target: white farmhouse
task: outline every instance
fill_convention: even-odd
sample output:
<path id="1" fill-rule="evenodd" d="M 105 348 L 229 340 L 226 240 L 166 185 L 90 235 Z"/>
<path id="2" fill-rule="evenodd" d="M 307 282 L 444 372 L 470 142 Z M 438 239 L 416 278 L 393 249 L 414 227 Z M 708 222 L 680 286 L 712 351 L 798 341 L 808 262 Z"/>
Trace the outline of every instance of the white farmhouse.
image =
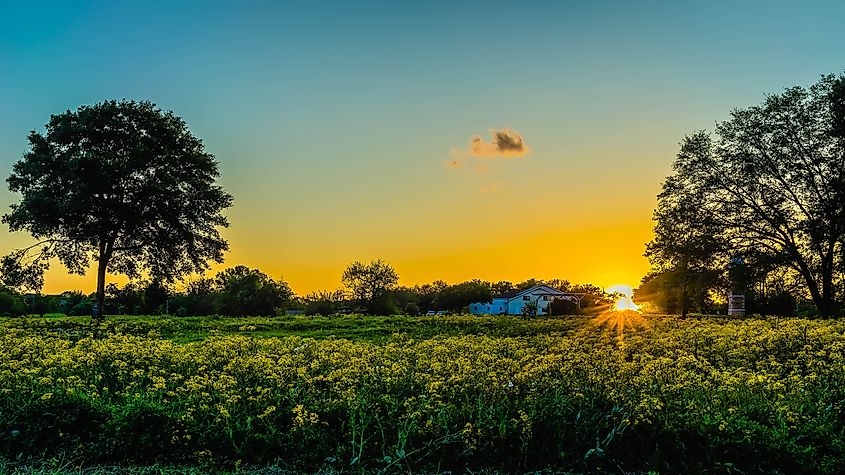
<path id="1" fill-rule="evenodd" d="M 493 297 L 491 303 L 474 303 L 469 306 L 470 314 L 523 315 L 527 312 L 526 305 L 536 304 L 536 315 L 549 315 L 550 305 L 555 299 L 561 299 L 573 301 L 580 306 L 580 302 L 585 293 L 569 293 L 544 285 L 538 285 L 530 288 Z"/>

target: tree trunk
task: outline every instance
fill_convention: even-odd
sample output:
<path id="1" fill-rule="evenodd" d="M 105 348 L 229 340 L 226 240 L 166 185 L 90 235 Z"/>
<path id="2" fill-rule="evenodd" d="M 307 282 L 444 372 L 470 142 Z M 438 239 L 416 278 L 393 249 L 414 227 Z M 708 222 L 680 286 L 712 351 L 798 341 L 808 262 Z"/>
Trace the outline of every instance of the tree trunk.
<path id="1" fill-rule="evenodd" d="M 814 282 L 808 285 L 812 301 L 816 307 L 818 312 L 819 312 L 820 316 L 824 316 L 824 299 L 818 289 Z"/>
<path id="2" fill-rule="evenodd" d="M 689 312 L 688 278 L 689 280 L 688 270 L 688 266 L 685 258 L 681 266 L 681 281 L 682 285 L 681 290 L 681 317 L 686 318 Z"/>
<path id="3" fill-rule="evenodd" d="M 103 313 L 105 293 L 105 281 L 107 268 L 111 253 L 111 245 L 106 245 L 101 247 L 101 252 L 98 259 L 97 278 L 97 287 L 95 300 L 92 311 L 92 319 L 96 321 L 102 321 L 104 317 Z"/>
<path id="4" fill-rule="evenodd" d="M 797 265 L 797 269 L 803 277 L 809 291 L 814 304 L 819 312 L 820 317 L 825 318 L 829 317 L 832 311 L 832 266 L 829 273 L 822 270 L 821 283 L 822 288 L 820 290 L 819 282 L 805 261 L 798 259 Z M 792 254 L 797 255 L 797 252 Z"/>
<path id="5" fill-rule="evenodd" d="M 821 317 L 826 318 L 833 316 L 833 304 L 834 300 L 833 279 L 832 267 L 829 271 L 825 269 L 822 276 L 822 284 L 821 301 L 816 304 Z"/>
<path id="6" fill-rule="evenodd" d="M 832 308 L 832 276 L 823 276 L 822 289 L 819 289 L 819 285 L 817 281 L 814 277 L 811 272 L 807 271 L 804 275 L 811 297 L 820 317 L 827 318 L 831 316 Z"/>
<path id="7" fill-rule="evenodd" d="M 834 312 L 835 302 L 834 277 L 834 266 L 835 240 L 828 242 L 827 252 L 822 262 L 822 276 L 821 274 L 822 284 L 823 310 L 819 309 L 822 317 L 832 317 Z"/>

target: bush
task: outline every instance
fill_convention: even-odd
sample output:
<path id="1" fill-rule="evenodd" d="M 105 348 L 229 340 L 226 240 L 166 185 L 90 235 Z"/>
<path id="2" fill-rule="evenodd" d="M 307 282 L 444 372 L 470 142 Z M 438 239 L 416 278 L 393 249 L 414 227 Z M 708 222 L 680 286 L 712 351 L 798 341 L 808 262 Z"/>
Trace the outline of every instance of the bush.
<path id="1" fill-rule="evenodd" d="M 337 307 L 333 302 L 326 300 L 317 300 L 315 301 L 310 301 L 306 303 L 304 311 L 305 315 L 320 315 L 327 316 L 336 313 Z"/>

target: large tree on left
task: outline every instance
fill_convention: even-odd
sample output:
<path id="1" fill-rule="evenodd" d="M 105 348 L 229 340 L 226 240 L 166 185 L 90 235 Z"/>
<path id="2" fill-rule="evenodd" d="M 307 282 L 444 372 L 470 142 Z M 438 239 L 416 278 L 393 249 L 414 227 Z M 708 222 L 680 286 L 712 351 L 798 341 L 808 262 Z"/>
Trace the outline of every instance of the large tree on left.
<path id="1" fill-rule="evenodd" d="M 229 225 L 222 213 L 234 200 L 216 183 L 219 173 L 217 162 L 205 149 L 201 140 L 191 134 L 184 120 L 169 111 L 163 111 L 150 102 L 116 101 L 112 100 L 51 116 L 44 133 L 33 131 L 28 136 L 29 147 L 7 180 L 10 190 L 23 196 L 2 219 L 14 231 L 26 231 L 39 241 L 34 245 L 13 251 L 0 260 L 3 283 L 40 289 L 49 259 L 56 257 L 72 273 L 83 274 L 93 261 L 97 266 L 97 291 L 92 316 L 101 320 L 107 273 L 138 277 L 144 271 L 157 281 L 171 282 L 186 274 L 206 270 L 210 261 L 221 262 L 228 245 L 217 229 Z"/>

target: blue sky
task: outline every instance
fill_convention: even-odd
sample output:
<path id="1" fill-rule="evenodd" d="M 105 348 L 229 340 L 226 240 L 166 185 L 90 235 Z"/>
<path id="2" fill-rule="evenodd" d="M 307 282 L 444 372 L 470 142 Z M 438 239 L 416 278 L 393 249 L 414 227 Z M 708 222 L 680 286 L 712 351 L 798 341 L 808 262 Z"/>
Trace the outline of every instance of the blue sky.
<path id="1" fill-rule="evenodd" d="M 604 285 L 635 284 L 649 266 L 642 256 L 657 192 L 684 134 L 711 127 L 733 108 L 759 103 L 766 94 L 845 69 L 841 19 L 845 17 L 844 2 L 300 2 L 4 2 L 0 11 L 0 172 L 4 177 L 25 149 L 27 131 L 42 128 L 50 114 L 111 98 L 148 99 L 181 115 L 221 163 L 223 185 L 235 196 L 227 265 L 246 264 L 287 280 L 300 292 L 337 287 L 343 266 L 355 259 L 385 258 L 395 266 L 407 285 L 431 280 L 561 278 Z M 465 150 L 471 137 L 506 127 L 519 131 L 532 151 L 523 158 L 482 161 L 460 169 L 446 167 L 455 150 Z M 48 277 L 47 290 L 93 287 L 92 278 L 68 279 L 58 265 Z M 0 230 L 0 247 L 9 249 L 28 240 Z M 0 194 L 2 208 L 16 199 L 4 189 Z"/>

